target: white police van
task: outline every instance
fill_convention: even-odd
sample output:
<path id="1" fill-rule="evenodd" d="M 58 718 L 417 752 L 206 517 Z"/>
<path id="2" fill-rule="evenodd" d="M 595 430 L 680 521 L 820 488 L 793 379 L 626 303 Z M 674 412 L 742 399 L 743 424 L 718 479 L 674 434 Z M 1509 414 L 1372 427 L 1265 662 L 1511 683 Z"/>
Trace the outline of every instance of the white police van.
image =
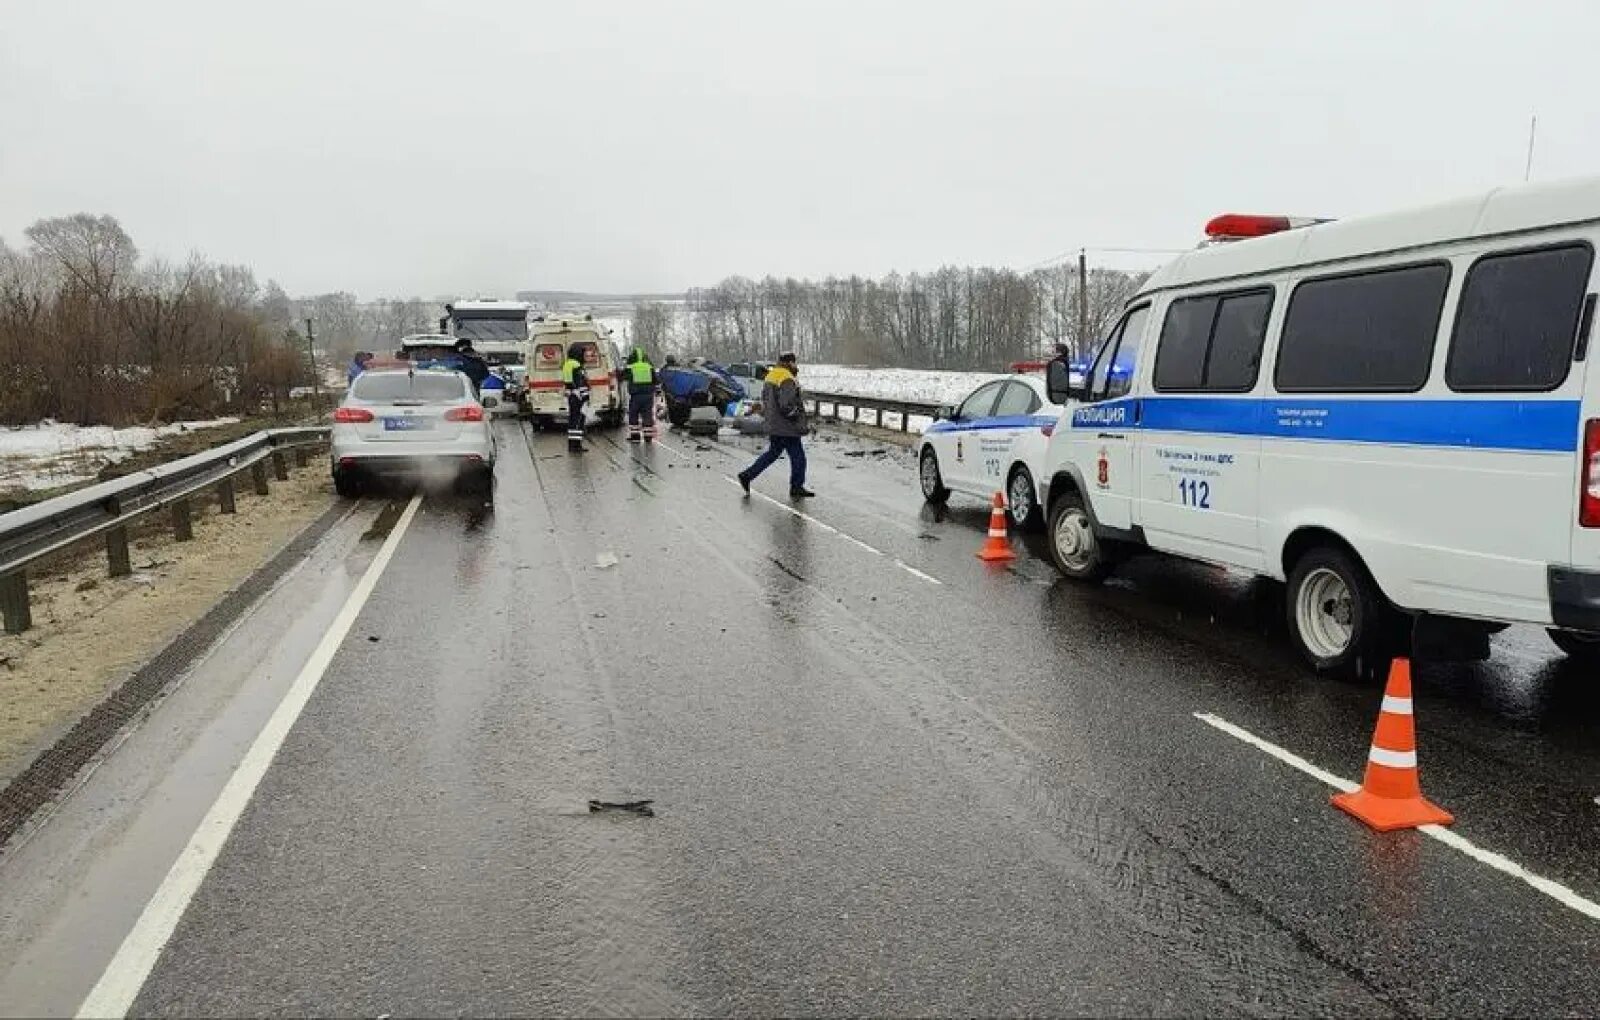
<path id="1" fill-rule="evenodd" d="M 1082 385 L 1072 386 L 1064 362 L 1052 363 L 1049 388 L 1067 404 L 1050 444 L 1046 500 L 1051 557 L 1068 577 L 1098 580 L 1129 550 L 1149 548 L 1286 580 L 1289 629 L 1302 654 L 1321 671 L 1360 668 L 1380 657 L 1399 609 L 1410 615 L 1417 641 L 1474 657 L 1488 655 L 1487 635 L 1510 621 L 1543 625 L 1567 655 L 1600 664 L 1600 370 L 1590 370 L 1588 354 L 1596 298 L 1595 247 L 1600 240 L 1600 179 L 1506 189 L 1405 213 L 1335 222 L 1220 216 L 1207 227 L 1213 240 L 1155 272 L 1107 334 Z"/>

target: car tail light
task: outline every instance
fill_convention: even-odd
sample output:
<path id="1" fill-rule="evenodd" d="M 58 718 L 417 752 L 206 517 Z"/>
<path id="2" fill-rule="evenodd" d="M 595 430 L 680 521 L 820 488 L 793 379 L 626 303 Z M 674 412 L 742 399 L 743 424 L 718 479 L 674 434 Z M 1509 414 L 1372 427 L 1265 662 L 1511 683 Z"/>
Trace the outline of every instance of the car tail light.
<path id="1" fill-rule="evenodd" d="M 1586 422 L 1584 436 L 1582 481 L 1580 495 L 1579 524 L 1587 528 L 1600 528 L 1600 419 L 1591 419 Z"/>
<path id="2" fill-rule="evenodd" d="M 374 414 L 366 409 L 351 407 L 339 407 L 334 411 L 333 418 L 334 423 L 367 423 L 374 420 Z"/>
<path id="3" fill-rule="evenodd" d="M 444 415 L 444 420 L 454 422 L 480 422 L 484 420 L 484 413 L 482 407 L 476 404 L 452 408 L 446 411 Z"/>

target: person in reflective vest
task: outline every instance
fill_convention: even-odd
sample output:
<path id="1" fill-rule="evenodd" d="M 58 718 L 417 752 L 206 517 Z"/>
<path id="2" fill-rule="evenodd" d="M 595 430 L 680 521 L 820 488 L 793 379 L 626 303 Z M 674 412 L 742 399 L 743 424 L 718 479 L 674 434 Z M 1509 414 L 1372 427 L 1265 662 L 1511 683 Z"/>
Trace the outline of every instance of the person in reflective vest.
<path id="1" fill-rule="evenodd" d="M 569 452 L 581 453 L 584 449 L 583 442 L 585 427 L 584 406 L 589 398 L 588 380 L 583 367 L 583 350 L 578 344 L 568 347 L 566 359 L 561 367 L 561 378 L 564 385 L 569 412 L 567 434 Z"/>
<path id="2" fill-rule="evenodd" d="M 655 409 L 657 382 L 655 368 L 642 348 L 636 346 L 627 358 L 624 373 L 627 379 L 629 396 L 627 412 L 628 430 L 628 442 L 653 442 L 656 436 Z"/>

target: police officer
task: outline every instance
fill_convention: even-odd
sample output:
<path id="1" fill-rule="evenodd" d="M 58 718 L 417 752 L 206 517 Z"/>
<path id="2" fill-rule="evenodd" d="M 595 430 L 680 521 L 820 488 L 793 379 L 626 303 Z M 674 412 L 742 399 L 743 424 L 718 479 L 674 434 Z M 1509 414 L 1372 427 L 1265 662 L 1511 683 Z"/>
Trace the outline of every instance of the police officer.
<path id="1" fill-rule="evenodd" d="M 629 391 L 628 411 L 628 442 L 653 442 L 656 436 L 655 415 L 655 399 L 657 384 L 655 368 L 642 347 L 634 347 L 627 359 L 625 369 Z"/>
<path id="2" fill-rule="evenodd" d="M 584 450 L 583 441 L 585 429 L 584 406 L 589 398 L 588 380 L 583 367 L 583 350 L 581 346 L 574 344 L 569 347 L 561 369 L 561 378 L 564 385 L 569 412 L 567 434 L 569 452 L 581 454 Z"/>

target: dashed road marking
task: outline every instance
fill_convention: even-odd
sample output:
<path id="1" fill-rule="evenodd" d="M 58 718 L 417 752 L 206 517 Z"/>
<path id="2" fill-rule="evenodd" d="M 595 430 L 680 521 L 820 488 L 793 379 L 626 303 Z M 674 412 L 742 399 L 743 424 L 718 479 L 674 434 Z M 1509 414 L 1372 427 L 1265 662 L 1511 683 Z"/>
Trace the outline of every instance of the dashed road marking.
<path id="1" fill-rule="evenodd" d="M 825 531 L 831 533 L 871 554 L 885 558 L 901 569 L 920 579 L 935 585 L 943 585 L 942 581 L 865 542 L 854 537 L 829 524 L 756 490 L 752 489 L 750 495 L 765 501 L 776 507 Z M 743 489 L 741 483 L 732 476 L 723 476 L 732 486 Z"/>
<path id="2" fill-rule="evenodd" d="M 1521 881 L 1565 906 L 1590 918 L 1600 920 L 1600 905 L 1586 898 L 1564 885 L 1536 874 L 1501 854 L 1479 847 L 1453 831 L 1437 825 L 1424 825 L 1418 831 L 1492 868 Z M 1196 712 L 1195 718 L 1342 792 L 1358 790 L 1357 784 L 1321 769 L 1303 758 L 1213 714 Z"/>
<path id="3" fill-rule="evenodd" d="M 414 496 L 273 713 L 255 739 L 79 1009 L 78 1017 L 124 1017 L 135 1001 L 193 897 L 219 855 L 232 830 L 378 582 L 422 502 L 421 494 Z"/>

